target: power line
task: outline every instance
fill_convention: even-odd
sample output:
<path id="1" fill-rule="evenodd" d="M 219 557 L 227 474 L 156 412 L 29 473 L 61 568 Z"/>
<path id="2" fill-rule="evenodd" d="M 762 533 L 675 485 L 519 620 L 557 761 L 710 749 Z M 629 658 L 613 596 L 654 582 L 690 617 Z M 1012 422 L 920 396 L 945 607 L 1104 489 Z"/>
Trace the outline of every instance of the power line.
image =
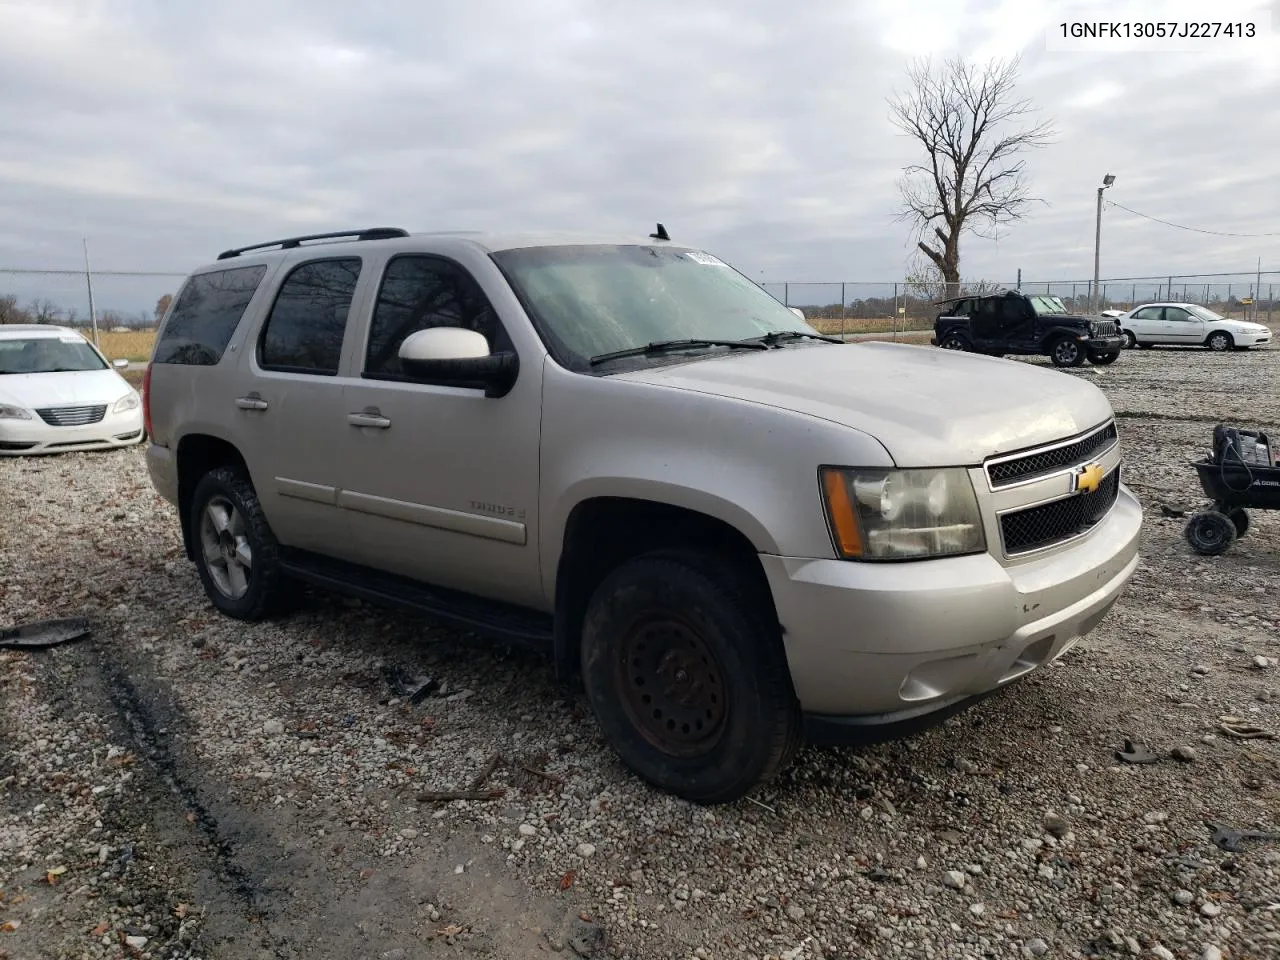
<path id="1" fill-rule="evenodd" d="M 1255 238 L 1280 236 L 1280 233 L 1237 233 L 1217 231 L 1187 226 L 1175 223 L 1142 213 L 1110 200 L 1104 200 L 1109 205 L 1124 210 L 1139 217 L 1179 229 L 1202 234 L 1227 237 Z"/>

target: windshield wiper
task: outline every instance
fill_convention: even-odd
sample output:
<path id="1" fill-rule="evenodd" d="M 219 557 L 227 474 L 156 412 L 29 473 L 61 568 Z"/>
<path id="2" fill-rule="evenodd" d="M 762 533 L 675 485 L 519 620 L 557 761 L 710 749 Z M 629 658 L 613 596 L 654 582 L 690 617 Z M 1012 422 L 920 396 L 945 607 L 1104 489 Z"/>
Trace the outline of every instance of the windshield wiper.
<path id="1" fill-rule="evenodd" d="M 767 349 L 767 345 L 757 338 L 745 340 L 728 340 L 695 338 L 654 341 L 645 345 L 598 355 L 590 358 L 589 364 L 593 366 L 616 359 L 668 352 L 688 348 L 721 346 L 730 348 Z"/>
<path id="2" fill-rule="evenodd" d="M 845 343 L 841 338 L 803 331 L 783 330 L 768 333 L 761 336 L 741 341 L 743 343 L 758 342 L 770 347 L 787 340 L 800 339 L 812 339 L 834 343 Z"/>

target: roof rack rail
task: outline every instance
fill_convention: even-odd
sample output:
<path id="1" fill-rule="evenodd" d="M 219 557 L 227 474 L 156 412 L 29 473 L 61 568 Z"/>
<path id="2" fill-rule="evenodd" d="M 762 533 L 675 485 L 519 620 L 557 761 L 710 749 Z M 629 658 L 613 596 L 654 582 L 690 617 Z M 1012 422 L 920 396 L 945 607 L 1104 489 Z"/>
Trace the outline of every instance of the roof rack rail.
<path id="1" fill-rule="evenodd" d="M 326 240 L 342 238 L 353 238 L 360 241 L 401 238 L 410 236 L 409 232 L 401 228 L 389 227 L 376 227 L 362 230 L 341 231 L 299 236 L 232 249 L 220 253 L 216 259 L 222 260 L 236 257 L 246 252 L 275 247 L 283 249 L 292 249 L 300 247 L 305 241 Z"/>

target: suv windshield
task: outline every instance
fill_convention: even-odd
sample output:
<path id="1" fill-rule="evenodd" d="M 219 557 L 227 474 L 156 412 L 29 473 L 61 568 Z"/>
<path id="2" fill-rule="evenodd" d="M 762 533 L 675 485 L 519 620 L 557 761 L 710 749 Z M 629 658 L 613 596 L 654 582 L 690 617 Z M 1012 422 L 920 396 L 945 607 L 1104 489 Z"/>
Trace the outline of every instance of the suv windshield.
<path id="1" fill-rule="evenodd" d="M 1199 305 L 1189 304 L 1188 309 L 1196 316 L 1201 319 L 1211 322 L 1227 319 L 1227 318 L 1205 307 Z"/>
<path id="2" fill-rule="evenodd" d="M 79 339 L 55 337 L 34 337 L 25 339 L 0 339 L 0 375 L 90 371 L 104 369 L 108 366 L 87 342 Z"/>
<path id="3" fill-rule="evenodd" d="M 1058 297 L 1050 296 L 1032 296 L 1030 300 L 1037 315 L 1065 315 L 1069 312 L 1063 303 Z"/>
<path id="4" fill-rule="evenodd" d="M 572 369 L 588 370 L 591 359 L 667 341 L 736 341 L 788 330 L 816 336 L 816 331 L 756 284 L 718 259 L 696 250 L 663 246 L 625 245 L 573 245 L 511 249 L 492 255 L 529 310 L 554 353 L 562 355 Z M 634 357 L 634 362 L 667 362 L 680 356 L 665 353 Z M 692 344 L 687 349 L 714 350 L 717 344 Z"/>

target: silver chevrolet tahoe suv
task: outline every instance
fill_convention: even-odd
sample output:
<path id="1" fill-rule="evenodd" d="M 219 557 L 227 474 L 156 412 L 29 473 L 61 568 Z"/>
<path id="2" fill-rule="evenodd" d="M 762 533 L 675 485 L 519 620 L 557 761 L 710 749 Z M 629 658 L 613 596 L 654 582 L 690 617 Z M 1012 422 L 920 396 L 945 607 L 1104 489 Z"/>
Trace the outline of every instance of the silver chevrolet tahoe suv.
<path id="1" fill-rule="evenodd" d="M 176 506 L 186 548 L 215 607 L 246 621 L 269 616 L 304 582 L 407 608 L 495 637 L 544 648 L 561 676 L 579 678 L 600 725 L 623 761 L 649 782 L 699 803 L 738 799 L 785 767 L 804 736 L 829 742 L 867 741 L 930 724 L 1058 658 L 1108 613 L 1137 563 L 1142 509 L 1121 481 L 1121 449 L 1112 410 L 1101 391 L 1081 378 L 1016 362 L 909 345 L 832 342 L 719 258 L 673 242 L 662 227 L 646 237 L 580 238 L 414 234 L 392 227 L 297 238 L 228 251 L 188 277 L 163 320 L 144 386 L 149 472 L 158 491 Z"/>

